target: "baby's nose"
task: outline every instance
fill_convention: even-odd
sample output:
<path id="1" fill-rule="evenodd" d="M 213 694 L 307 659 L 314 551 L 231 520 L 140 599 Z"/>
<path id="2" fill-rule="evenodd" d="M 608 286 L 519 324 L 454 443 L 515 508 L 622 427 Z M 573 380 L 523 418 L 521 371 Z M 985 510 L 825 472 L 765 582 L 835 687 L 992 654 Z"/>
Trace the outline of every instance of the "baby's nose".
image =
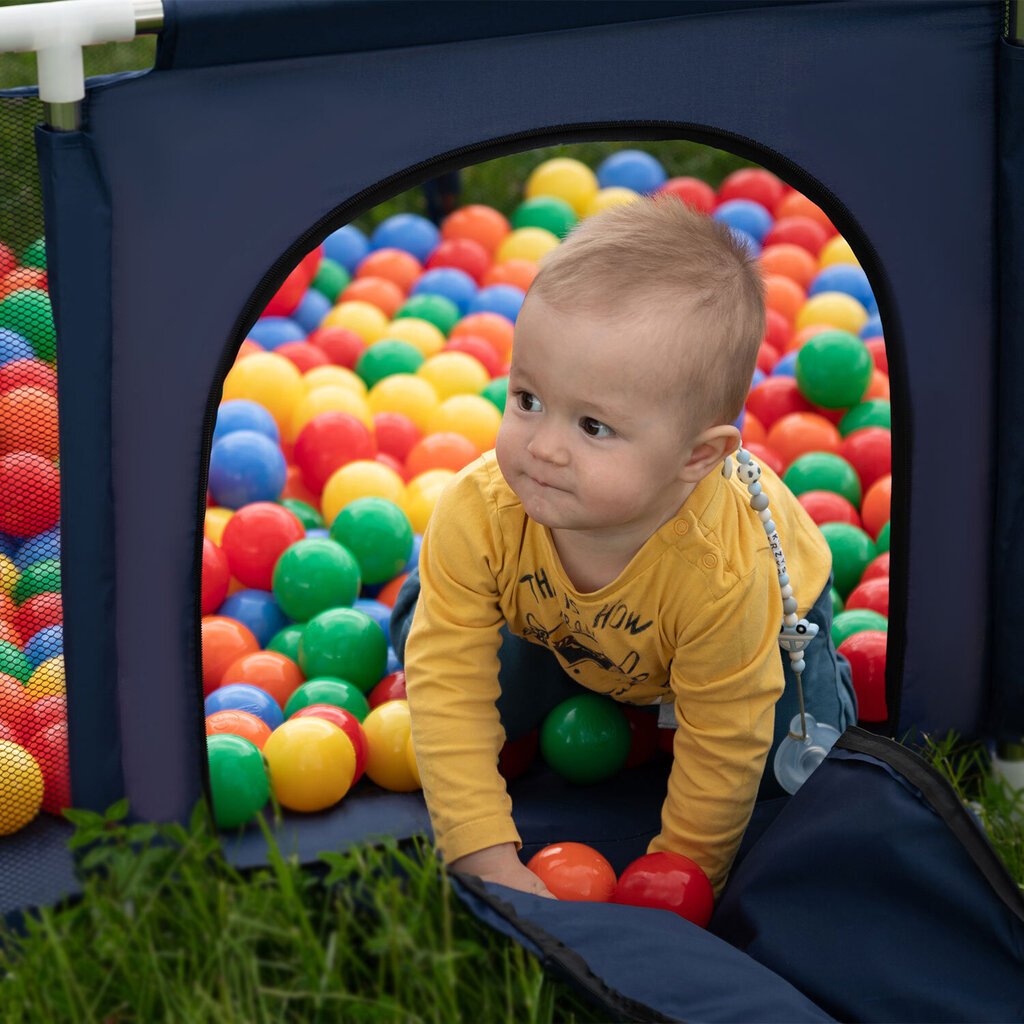
<path id="1" fill-rule="evenodd" d="M 549 429 L 542 429 L 534 432 L 527 446 L 528 452 L 539 460 L 556 464 L 565 464 L 568 459 L 568 452 L 563 440 L 557 430 Z"/>

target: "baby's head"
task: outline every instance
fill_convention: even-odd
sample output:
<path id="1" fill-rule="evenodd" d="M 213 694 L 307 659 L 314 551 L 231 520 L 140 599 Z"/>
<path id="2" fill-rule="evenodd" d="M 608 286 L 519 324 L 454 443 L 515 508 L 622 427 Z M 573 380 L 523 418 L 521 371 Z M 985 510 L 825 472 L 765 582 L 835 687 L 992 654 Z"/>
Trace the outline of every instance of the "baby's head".
<path id="1" fill-rule="evenodd" d="M 501 470 L 532 516 L 578 529 L 625 522 L 635 515 L 669 516 L 695 484 L 736 447 L 740 434 L 732 425 L 744 405 L 765 328 L 763 283 L 756 259 L 721 223 L 691 211 L 673 195 L 659 195 L 616 207 L 582 221 L 542 262 L 517 319 L 507 407 L 496 447 Z M 582 502 L 579 516 L 569 512 L 570 492 Z M 597 509 L 596 519 L 581 508 Z"/>

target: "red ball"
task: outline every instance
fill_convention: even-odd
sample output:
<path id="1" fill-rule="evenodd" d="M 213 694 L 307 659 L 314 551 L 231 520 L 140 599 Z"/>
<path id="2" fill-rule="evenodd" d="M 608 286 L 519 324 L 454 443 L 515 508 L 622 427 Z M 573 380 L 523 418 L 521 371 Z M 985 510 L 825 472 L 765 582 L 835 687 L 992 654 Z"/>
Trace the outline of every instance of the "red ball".
<path id="1" fill-rule="evenodd" d="M 817 258 L 830 235 L 823 226 L 814 220 L 803 216 L 793 216 L 778 219 L 763 240 L 763 247 L 775 244 L 794 244 L 804 248 Z"/>
<path id="2" fill-rule="evenodd" d="M 267 591 L 272 589 L 273 570 L 280 555 L 292 544 L 304 538 L 306 531 L 297 516 L 285 507 L 271 502 L 254 502 L 237 510 L 225 526 L 222 537 L 222 547 L 230 568 L 231 575 L 246 587 Z"/>
<path id="3" fill-rule="evenodd" d="M 884 338 L 880 336 L 865 340 L 865 346 L 871 354 L 876 368 L 888 376 L 889 370 L 886 348 Z"/>
<path id="4" fill-rule="evenodd" d="M 813 412 L 813 407 L 800 392 L 795 378 L 784 375 L 766 378 L 750 391 L 746 403 L 746 408 L 753 413 L 768 431 L 781 416 L 796 412 Z"/>
<path id="5" fill-rule="evenodd" d="M 778 454 L 767 446 L 756 442 L 744 443 L 744 448 L 758 461 L 763 465 L 767 465 L 771 469 L 779 476 L 783 475 L 785 468 L 785 464 Z"/>
<path id="6" fill-rule="evenodd" d="M 21 636 L 30 638 L 38 631 L 48 626 L 63 624 L 62 595 L 57 592 L 45 592 L 31 597 L 19 607 L 11 623 Z"/>
<path id="7" fill-rule="evenodd" d="M 671 732 L 671 730 L 658 730 L 658 717 L 656 713 L 624 705 L 623 710 L 630 727 L 631 738 L 630 749 L 624 767 L 629 768 L 646 763 L 653 759 L 659 751 L 658 738 L 659 731 Z"/>
<path id="8" fill-rule="evenodd" d="M 337 706 L 325 704 L 313 704 L 296 711 L 290 718 L 315 717 L 331 722 L 340 728 L 352 742 L 355 752 L 355 772 L 352 782 L 352 786 L 361 778 L 365 770 L 369 750 L 367 738 L 358 719 L 348 711 Z"/>
<path id="9" fill-rule="evenodd" d="M 533 763 L 539 746 L 539 730 L 535 729 L 513 741 L 506 741 L 501 748 L 499 755 L 498 768 L 500 773 L 507 781 L 511 781 L 523 775 Z"/>
<path id="10" fill-rule="evenodd" d="M 33 537 L 50 529 L 57 524 L 60 514 L 60 476 L 56 466 L 48 459 L 35 453 L 19 451 L 0 456 L 0 532 L 20 538 Z"/>
<path id="11" fill-rule="evenodd" d="M 798 501 L 818 526 L 831 522 L 848 523 L 862 529 L 863 525 L 858 511 L 844 496 L 828 491 L 808 491 L 798 496 Z"/>
<path id="12" fill-rule="evenodd" d="M 373 709 L 382 704 L 390 701 L 407 699 L 406 688 L 406 679 L 404 671 L 399 670 L 386 676 L 371 689 L 367 697 L 370 708 Z"/>
<path id="13" fill-rule="evenodd" d="M 374 415 L 373 420 L 377 445 L 380 451 L 389 455 L 403 463 L 413 447 L 420 439 L 422 435 L 413 421 L 403 414 L 396 412 L 382 412 Z"/>
<path id="14" fill-rule="evenodd" d="M 784 315 L 773 309 L 766 309 L 766 332 L 764 341 L 779 353 L 785 352 L 789 341 L 792 336 L 792 326 Z"/>
<path id="15" fill-rule="evenodd" d="M 878 555 L 867 567 L 861 577 L 861 582 L 884 577 L 889 578 L 890 556 L 890 552 L 886 551 Z"/>
<path id="16" fill-rule="evenodd" d="M 527 864 L 528 869 L 538 876 L 552 894 L 560 900 L 577 901 L 608 902 L 616 888 L 616 878 L 614 870 L 606 858 L 593 848 L 582 843 L 566 842 L 547 846 L 532 857 Z"/>
<path id="17" fill-rule="evenodd" d="M 484 338 L 466 334 L 456 338 L 446 344 L 443 350 L 460 352 L 469 355 L 478 360 L 492 379 L 500 375 L 502 367 L 502 361 L 492 344 Z"/>
<path id="18" fill-rule="evenodd" d="M 850 661 L 854 688 L 857 698 L 859 720 L 867 722 L 879 722 L 887 720 L 886 689 L 886 666 L 887 632 L 875 630 L 864 630 L 850 636 L 840 644 L 838 651 Z"/>
<path id="19" fill-rule="evenodd" d="M 21 387 L 33 387 L 57 395 L 57 376 L 53 367 L 39 360 L 29 358 L 13 361 L 0 367 L 0 395 Z"/>
<path id="20" fill-rule="evenodd" d="M 71 804 L 70 772 L 68 754 L 68 727 L 66 721 L 53 723 L 36 733 L 24 746 L 35 758 L 42 772 L 44 787 L 42 809 L 48 813 L 58 815 Z"/>
<path id="21" fill-rule="evenodd" d="M 758 168 L 736 170 L 728 175 L 722 182 L 718 191 L 719 204 L 736 199 L 747 199 L 758 203 L 771 213 L 782 198 L 785 186 L 781 180 L 769 171 Z"/>
<path id="22" fill-rule="evenodd" d="M 716 194 L 712 187 L 702 180 L 694 177 L 682 176 L 672 178 L 668 180 L 658 188 L 657 192 L 666 192 L 676 196 L 692 209 L 700 213 L 709 214 L 715 209 L 717 202 Z"/>
<path id="23" fill-rule="evenodd" d="M 67 703 L 65 694 L 49 694 L 27 705 L 17 729 L 18 742 L 24 743 L 33 737 L 37 733 L 53 724 L 67 721 Z"/>
<path id="24" fill-rule="evenodd" d="M 326 365 L 330 365 L 331 361 L 322 348 L 307 342 L 295 341 L 285 343 L 277 347 L 274 351 L 278 354 L 290 360 L 303 374 L 316 367 Z"/>
<path id="25" fill-rule="evenodd" d="M 780 359 L 780 351 L 766 341 L 763 341 L 759 349 L 757 357 L 756 365 L 764 374 L 769 374 Z"/>
<path id="26" fill-rule="evenodd" d="M 874 482 L 892 472 L 892 448 L 890 431 L 882 427 L 865 427 L 848 434 L 841 442 L 837 453 L 853 466 L 860 479 L 862 490 L 865 494 Z"/>
<path id="27" fill-rule="evenodd" d="M 288 317 L 300 303 L 316 274 L 322 255 L 322 245 L 318 247 L 306 255 L 291 272 L 268 303 L 262 315 L 266 317 L 273 316 Z"/>
<path id="28" fill-rule="evenodd" d="M 301 430 L 295 442 L 294 461 L 299 468 L 305 485 L 312 491 L 319 494 L 333 473 L 344 465 L 357 460 L 373 460 L 377 453 L 377 445 L 370 431 L 363 422 L 351 414 L 338 411 L 326 411 L 313 416 Z"/>
<path id="29" fill-rule="evenodd" d="M 613 903 L 662 909 L 671 911 L 701 927 L 706 927 L 710 920 L 714 905 L 714 897 L 712 887 L 705 873 L 695 861 L 680 854 L 668 851 L 660 851 L 642 856 L 629 865 L 622 874 L 611 898 Z"/>
<path id="30" fill-rule="evenodd" d="M 304 677 L 298 665 L 284 654 L 269 650 L 260 650 L 243 654 L 228 666 L 221 677 L 220 686 L 236 683 L 247 684 L 261 689 L 270 695 L 283 710 L 292 694 L 304 681 Z"/>
<path id="31" fill-rule="evenodd" d="M 477 242 L 467 238 L 452 238 L 441 241 L 425 263 L 426 270 L 442 267 L 451 267 L 462 270 L 480 284 L 491 265 L 491 259 L 486 249 Z"/>
<path id="32" fill-rule="evenodd" d="M 889 580 L 887 575 L 860 582 L 849 595 L 844 606 L 846 610 L 858 609 L 867 609 L 875 611 L 888 618 L 889 612 Z"/>
<path id="33" fill-rule="evenodd" d="M 400 476 L 402 480 L 407 482 L 411 479 L 411 475 L 403 464 L 387 453 L 379 452 L 375 457 L 375 461 L 387 467 Z"/>
<path id="34" fill-rule="evenodd" d="M 358 360 L 367 347 L 363 337 L 348 328 L 336 327 L 321 327 L 308 336 L 307 342 L 319 348 L 325 353 L 332 364 L 354 369 Z"/>
<path id="35" fill-rule="evenodd" d="M 202 560 L 201 589 L 201 615 L 213 614 L 225 600 L 230 583 L 231 572 L 227 557 L 221 548 L 208 538 L 204 537 Z"/>

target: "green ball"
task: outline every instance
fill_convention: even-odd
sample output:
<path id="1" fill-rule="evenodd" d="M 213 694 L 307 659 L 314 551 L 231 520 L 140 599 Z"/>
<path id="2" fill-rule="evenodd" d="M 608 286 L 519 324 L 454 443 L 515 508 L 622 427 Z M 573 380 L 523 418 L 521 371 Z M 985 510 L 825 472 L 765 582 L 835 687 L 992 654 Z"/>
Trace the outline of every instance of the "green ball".
<path id="1" fill-rule="evenodd" d="M 299 644 L 305 628 L 303 624 L 295 623 L 284 627 L 274 635 L 267 645 L 267 649 L 284 655 L 297 664 Z"/>
<path id="2" fill-rule="evenodd" d="M 830 595 L 831 607 L 833 618 L 844 610 L 844 603 L 842 598 L 834 586 L 830 590 Z"/>
<path id="3" fill-rule="evenodd" d="M 321 613 L 308 622 L 299 647 L 299 664 L 307 679 L 322 676 L 329 676 L 348 680 L 366 693 L 383 677 L 387 662 L 387 640 L 381 627 L 365 613 L 351 608 L 336 608 Z"/>
<path id="4" fill-rule="evenodd" d="M 413 529 L 406 514 L 393 502 L 379 497 L 358 498 L 346 505 L 336 517 L 330 529 L 331 538 L 346 548 L 354 557 L 358 565 L 363 582 L 372 585 L 389 581 L 399 574 L 410 558 L 414 542 Z"/>
<path id="5" fill-rule="evenodd" d="M 420 293 L 409 298 L 396 313 L 394 319 L 412 317 L 425 320 L 433 324 L 447 337 L 461 317 L 461 313 L 457 305 L 446 297 L 438 294 Z"/>
<path id="6" fill-rule="evenodd" d="M 293 513 L 300 521 L 305 530 L 323 528 L 324 523 L 320 514 L 314 507 L 303 501 L 293 498 L 287 498 L 278 502 Z"/>
<path id="7" fill-rule="evenodd" d="M 853 466 L 840 456 L 825 452 L 811 452 L 799 457 L 792 462 L 783 475 L 783 481 L 795 495 L 822 490 L 836 493 L 847 499 L 856 508 L 860 507 L 862 494 L 860 480 Z"/>
<path id="8" fill-rule="evenodd" d="M 561 239 L 565 237 L 578 220 L 577 214 L 571 205 L 562 199 L 551 196 L 539 196 L 525 201 L 512 213 L 511 226 L 516 230 L 528 227 L 535 227 L 547 230 Z"/>
<path id="9" fill-rule="evenodd" d="M 876 548 L 879 554 L 890 551 L 890 523 L 888 520 L 880 531 L 875 541 Z"/>
<path id="10" fill-rule="evenodd" d="M 830 409 L 843 409 L 859 403 L 870 383 L 874 366 L 871 354 L 861 339 L 850 333 L 839 330 L 829 330 L 813 336 L 799 350 L 796 362 L 796 379 L 800 392 L 812 403 Z"/>
<path id="11" fill-rule="evenodd" d="M 359 592 L 361 581 L 358 564 L 352 554 L 336 542 L 328 538 L 310 538 L 295 542 L 282 553 L 275 566 L 272 579 L 272 590 L 277 603 L 289 618 L 304 622 L 329 609 L 352 604 Z"/>
<path id="12" fill-rule="evenodd" d="M 21 605 L 32 597 L 42 593 L 59 593 L 61 589 L 61 563 L 59 559 L 44 559 L 30 565 L 24 569 L 14 589 L 12 596 L 16 604 Z"/>
<path id="13" fill-rule="evenodd" d="M 344 267 L 332 260 L 325 258 L 321 260 L 316 274 L 310 286 L 330 300 L 332 304 L 336 302 L 339 296 L 349 284 L 351 280 L 350 275 Z"/>
<path id="14" fill-rule="evenodd" d="M 843 416 L 838 425 L 839 432 L 844 438 L 855 431 L 867 427 L 876 426 L 891 430 L 891 409 L 890 402 L 885 399 L 872 399 L 853 407 Z"/>
<path id="15" fill-rule="evenodd" d="M 0 328 L 8 328 L 23 336 L 30 344 L 35 355 L 40 359 L 51 364 L 55 362 L 56 352 L 56 336 L 49 295 L 41 289 L 25 288 L 14 292 L 0 302 Z"/>
<path id="16" fill-rule="evenodd" d="M 317 704 L 328 704 L 349 711 L 361 722 L 366 718 L 370 710 L 368 702 L 362 691 L 355 685 L 343 679 L 331 677 L 321 677 L 308 680 L 293 691 L 286 704 L 284 711 L 285 719 L 289 718 L 301 709 Z"/>
<path id="17" fill-rule="evenodd" d="M 22 266 L 45 270 L 47 265 L 45 238 L 41 237 L 28 246 L 22 256 L 21 260 Z"/>
<path id="18" fill-rule="evenodd" d="M 481 391 L 481 396 L 489 401 L 503 414 L 505 410 L 507 398 L 509 380 L 508 376 L 492 379 L 487 386 Z"/>
<path id="19" fill-rule="evenodd" d="M 0 641 L 0 674 L 10 676 L 22 683 L 27 683 L 33 672 L 32 665 L 18 646 L 8 641 Z"/>
<path id="20" fill-rule="evenodd" d="M 840 644 L 850 636 L 862 631 L 869 630 L 887 631 L 887 618 L 879 613 L 869 609 L 853 609 L 841 613 L 835 617 L 832 624 L 831 633 L 833 644 L 838 648 Z"/>
<path id="21" fill-rule="evenodd" d="M 412 374 L 424 363 L 424 356 L 416 347 L 407 342 L 395 339 L 383 339 L 369 346 L 358 359 L 355 370 L 368 388 L 372 388 L 378 382 L 394 374 Z"/>
<path id="22" fill-rule="evenodd" d="M 207 737 L 210 785 L 215 821 L 219 828 L 234 828 L 249 822 L 266 804 L 270 795 L 269 779 L 261 751 L 249 739 L 229 733 L 219 733 Z"/>
<path id="23" fill-rule="evenodd" d="M 625 764 L 631 744 L 631 730 L 623 711 L 609 698 L 596 694 L 583 694 L 563 701 L 546 716 L 541 729 L 540 744 L 544 760 L 564 778 L 574 783 L 594 783 L 615 775 Z"/>
<path id="24" fill-rule="evenodd" d="M 847 523 L 831 522 L 820 525 L 820 529 L 828 544 L 832 554 L 835 587 L 844 599 L 860 581 L 866 566 L 878 555 L 875 546 L 868 534 L 860 528 Z"/>

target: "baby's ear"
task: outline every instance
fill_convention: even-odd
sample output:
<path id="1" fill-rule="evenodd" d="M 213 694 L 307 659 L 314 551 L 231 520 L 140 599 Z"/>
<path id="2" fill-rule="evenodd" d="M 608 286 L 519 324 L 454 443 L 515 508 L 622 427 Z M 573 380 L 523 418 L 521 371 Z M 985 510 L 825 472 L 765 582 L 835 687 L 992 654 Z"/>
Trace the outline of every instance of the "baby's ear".
<path id="1" fill-rule="evenodd" d="M 740 443 L 740 433 L 734 425 L 721 425 L 704 430 L 696 439 L 688 460 L 681 469 L 680 478 L 688 482 L 696 483 L 713 470 L 719 469 L 723 460 L 737 449 Z"/>

